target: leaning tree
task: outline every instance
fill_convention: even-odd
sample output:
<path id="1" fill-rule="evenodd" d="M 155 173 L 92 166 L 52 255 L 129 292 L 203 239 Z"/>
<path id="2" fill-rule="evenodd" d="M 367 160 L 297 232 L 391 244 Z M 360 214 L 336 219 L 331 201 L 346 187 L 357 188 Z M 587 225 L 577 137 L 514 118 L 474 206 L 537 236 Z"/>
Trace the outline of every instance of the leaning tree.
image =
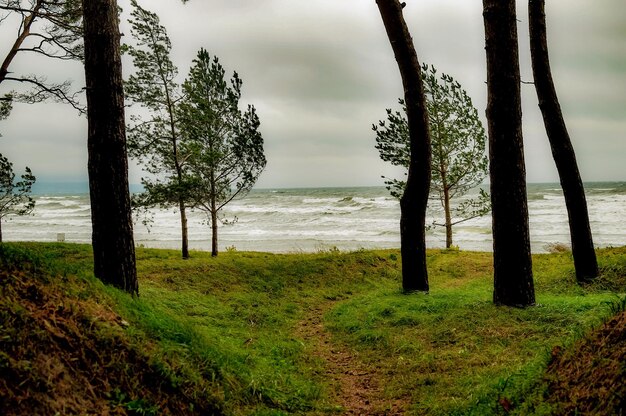
<path id="1" fill-rule="evenodd" d="M 187 210 L 189 197 L 184 169 L 187 157 L 181 144 L 182 136 L 180 132 L 177 108 L 182 98 L 181 86 L 175 81 L 179 71 L 170 59 L 171 43 L 165 28 L 156 14 L 141 7 L 134 0 L 130 2 L 133 7 L 130 22 L 132 35 L 136 40 L 136 45 L 124 45 L 125 51 L 132 57 L 135 70 L 129 77 L 125 84 L 126 98 L 146 109 L 147 115 L 132 115 L 128 139 L 130 156 L 139 162 L 145 171 L 152 175 L 141 179 L 145 192 L 134 195 L 132 201 L 135 209 L 148 213 L 148 209 L 156 206 L 167 209 L 176 208 L 179 212 L 181 224 L 181 244 L 182 258 L 189 258 L 187 216 Z"/>
<path id="2" fill-rule="evenodd" d="M 405 5 L 397 0 L 376 0 L 377 4 L 398 65 L 403 83 L 410 141 L 410 159 L 406 187 L 400 200 L 401 214 L 400 224 L 403 290 L 407 292 L 429 290 L 426 262 L 425 224 L 431 177 L 431 158 L 430 141 L 426 103 L 419 61 L 408 27 L 404 19 L 402 10 Z"/>
<path id="3" fill-rule="evenodd" d="M 515 0 L 483 0 L 483 12 L 486 42 L 488 103 L 487 107 L 490 171 L 490 186 L 492 206 L 493 249 L 494 265 L 494 303 L 511 306 L 527 306 L 535 304 L 535 297 L 530 246 L 527 197 L 522 130 L 518 42 Z"/>
<path id="4" fill-rule="evenodd" d="M 466 197 L 469 191 L 477 187 L 487 175 L 488 162 L 485 150 L 486 135 L 480 117 L 470 98 L 460 84 L 449 75 L 443 73 L 439 76 L 435 67 L 424 64 L 422 69 L 432 146 L 432 167 L 431 192 L 440 203 L 444 214 L 444 223 L 435 221 L 433 225 L 445 227 L 446 233 L 446 247 L 451 248 L 453 241 L 453 226 L 488 213 L 490 209 L 489 195 L 481 188 L 477 198 L 471 199 Z M 379 151 L 381 159 L 408 169 L 410 160 L 410 144 L 404 99 L 399 99 L 403 112 L 387 109 L 387 120 L 382 120 L 372 127 L 376 134 L 376 147 Z M 393 195 L 399 198 L 405 189 L 406 181 L 392 178 L 385 181 L 387 187 Z"/>
<path id="5" fill-rule="evenodd" d="M 574 150 L 561 110 L 553 80 L 549 61 L 545 12 L 545 0 L 528 0 L 531 59 L 535 89 L 539 100 L 539 105 L 543 118 L 552 153 L 558 172 L 568 214 L 572 248 L 577 280 L 584 281 L 598 277 L 598 267 L 589 220 L 584 188 L 578 167 Z"/>

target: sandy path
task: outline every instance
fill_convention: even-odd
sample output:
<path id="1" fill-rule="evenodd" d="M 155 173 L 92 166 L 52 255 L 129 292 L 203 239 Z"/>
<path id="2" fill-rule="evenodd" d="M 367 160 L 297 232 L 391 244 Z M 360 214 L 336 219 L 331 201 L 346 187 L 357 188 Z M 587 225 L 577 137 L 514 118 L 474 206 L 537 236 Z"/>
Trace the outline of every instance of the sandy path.
<path id="1" fill-rule="evenodd" d="M 313 348 L 313 354 L 325 362 L 325 372 L 333 387 L 329 394 L 331 401 L 341 407 L 344 415 L 405 415 L 404 409 L 406 404 L 399 400 L 390 401 L 384 399 L 383 388 L 380 382 L 381 376 L 376 372 L 377 368 L 371 368 L 360 361 L 357 353 L 332 342 L 331 334 L 324 328 L 323 319 L 324 314 L 332 308 L 335 302 L 330 302 L 310 310 L 304 320 L 300 322 L 296 329 L 296 334 Z"/>

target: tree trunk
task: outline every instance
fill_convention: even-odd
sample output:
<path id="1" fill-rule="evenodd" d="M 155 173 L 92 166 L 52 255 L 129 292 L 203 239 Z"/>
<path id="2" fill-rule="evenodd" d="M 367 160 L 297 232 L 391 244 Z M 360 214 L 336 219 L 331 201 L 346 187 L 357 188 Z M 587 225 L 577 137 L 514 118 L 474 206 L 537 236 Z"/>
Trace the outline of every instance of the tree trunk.
<path id="1" fill-rule="evenodd" d="M 590 226 L 585 194 L 574 151 L 563 117 L 550 69 L 546 30 L 545 12 L 544 8 L 545 0 L 529 0 L 529 17 L 531 54 L 534 82 L 537 95 L 552 153 L 558 171 L 568 213 L 572 248 L 577 280 L 582 282 L 595 278 L 598 274 L 598 266 Z"/>
<path id="2" fill-rule="evenodd" d="M 179 202 L 180 215 L 181 219 L 182 246 L 182 259 L 189 259 L 188 238 L 188 230 L 186 212 L 184 201 L 181 199 Z"/>
<path id="3" fill-rule="evenodd" d="M 2 243 L 3 242 L 2 237 L 2 219 L 0 216 L 0 243 Z"/>
<path id="4" fill-rule="evenodd" d="M 487 75 L 488 96 L 487 113 L 489 137 L 490 174 L 494 260 L 494 303 L 511 306 L 527 306 L 535 304 L 535 300 L 530 243 L 521 115 L 520 80 L 515 0 L 483 0 L 483 12 L 486 41 Z"/>
<path id="5" fill-rule="evenodd" d="M 453 244 L 452 233 L 452 220 L 451 215 L 450 200 L 449 187 L 444 180 L 443 182 L 444 196 L 445 225 L 446 231 L 446 248 L 450 248 Z"/>
<path id="6" fill-rule="evenodd" d="M 218 212 L 217 207 L 217 201 L 216 188 L 217 186 L 215 176 L 215 172 L 212 167 L 209 174 L 211 187 L 210 202 L 211 228 L 212 228 L 212 257 L 216 257 L 218 254 L 218 237 L 217 216 Z M 209 150 L 211 155 L 215 155 L 212 144 L 209 144 Z"/>
<path id="7" fill-rule="evenodd" d="M 425 98 L 419 61 L 407 26 L 402 13 L 402 6 L 398 0 L 377 0 L 377 4 L 402 77 L 410 140 L 410 160 L 406 188 L 400 201 L 401 213 L 400 227 L 401 239 L 402 269 L 403 288 L 405 292 L 429 290 L 426 262 L 425 223 L 431 176 L 431 149 Z"/>
<path id="8" fill-rule="evenodd" d="M 211 213 L 211 217 L 212 237 L 212 257 L 216 257 L 218 254 L 218 236 L 217 215 L 217 211 L 212 209 Z"/>
<path id="9" fill-rule="evenodd" d="M 189 259 L 188 240 L 188 233 L 186 212 L 184 199 L 181 194 L 182 190 L 183 176 L 182 166 L 179 159 L 176 121 L 174 117 L 175 107 L 169 88 L 169 83 L 162 63 L 159 63 L 160 76 L 164 89 L 167 109 L 169 117 L 169 124 L 174 162 L 174 166 L 176 171 L 178 183 L 179 205 L 181 221 L 181 231 L 182 259 Z"/>
<path id="10" fill-rule="evenodd" d="M 118 25 L 118 8 L 115 0 L 83 0 L 86 91 L 88 110 L 88 167 L 91 203 L 92 227 L 92 241 L 94 256 L 94 273 L 99 279 L 122 289 L 134 295 L 138 295 L 138 286 L 135 261 L 135 255 L 128 180 L 122 72 L 120 53 L 120 37 Z"/>

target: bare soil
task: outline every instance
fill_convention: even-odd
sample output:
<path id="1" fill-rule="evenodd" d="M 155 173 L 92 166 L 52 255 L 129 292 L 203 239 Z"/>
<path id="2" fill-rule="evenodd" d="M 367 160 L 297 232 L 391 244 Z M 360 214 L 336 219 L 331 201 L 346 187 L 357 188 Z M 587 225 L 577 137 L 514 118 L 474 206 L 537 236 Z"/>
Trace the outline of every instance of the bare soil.
<path id="1" fill-rule="evenodd" d="M 349 349 L 345 346 L 333 342 L 332 336 L 324 326 L 323 319 L 324 314 L 333 307 L 334 302 L 329 302 L 324 305 L 310 310 L 307 317 L 296 327 L 296 334 L 307 342 L 312 348 L 312 354 L 323 361 L 326 379 L 330 381 L 331 388 L 329 395 L 333 403 L 340 407 L 343 414 L 371 416 L 382 415 L 394 416 L 406 414 L 409 403 L 402 400 L 385 398 L 383 387 L 380 382 L 384 377 L 377 368 L 367 365 L 360 360 L 357 352 Z"/>

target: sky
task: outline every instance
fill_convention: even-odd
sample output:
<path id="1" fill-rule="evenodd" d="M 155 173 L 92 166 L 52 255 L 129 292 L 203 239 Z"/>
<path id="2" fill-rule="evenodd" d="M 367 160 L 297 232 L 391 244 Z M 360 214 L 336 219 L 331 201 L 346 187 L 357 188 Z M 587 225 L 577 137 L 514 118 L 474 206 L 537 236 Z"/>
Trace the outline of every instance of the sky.
<path id="1" fill-rule="evenodd" d="M 198 50 L 203 47 L 219 58 L 229 74 L 236 70 L 243 80 L 242 105 L 252 104 L 258 109 L 268 165 L 256 185 L 261 188 L 383 185 L 381 177 L 401 174 L 378 157 L 372 124 L 385 117 L 385 108 L 395 108 L 402 93 L 401 79 L 374 0 L 192 0 L 184 5 L 176 0 L 138 0 L 143 7 L 158 13 L 172 40 L 172 58 L 183 80 Z M 551 0 L 547 1 L 548 35 L 552 70 L 560 100 L 584 181 L 626 180 L 626 11 L 622 0 Z M 486 84 L 482 3 L 477 0 L 406 0 L 405 16 L 421 62 L 432 64 L 461 83 L 473 100 L 485 124 Z M 33 105 L 16 104 L 10 118 L 0 123 L 0 152 L 11 159 L 18 173 L 27 164 L 41 182 L 62 181 L 83 181 L 87 179 L 86 119 L 67 106 L 50 103 Z M 533 85 L 522 85 L 525 150 L 528 182 L 558 182 L 538 106 Z M 16 73 L 38 73 L 52 80 L 72 79 L 78 89 L 84 84 L 82 69 L 78 63 L 52 62 L 19 54 L 10 70 Z M 523 81 L 532 82 L 528 41 L 526 1 L 518 2 L 521 73 Z M 0 23 L 0 56 L 14 39 L 16 27 L 10 18 Z M 124 42 L 131 42 L 129 25 L 125 22 L 130 8 L 130 0 L 118 0 L 124 11 L 121 29 Z M 141 169 L 131 162 L 130 181 L 138 184 L 142 175 Z M 127 57 L 123 65 L 126 76 L 133 70 Z M 16 86 L 1 85 L 1 95 Z"/>

